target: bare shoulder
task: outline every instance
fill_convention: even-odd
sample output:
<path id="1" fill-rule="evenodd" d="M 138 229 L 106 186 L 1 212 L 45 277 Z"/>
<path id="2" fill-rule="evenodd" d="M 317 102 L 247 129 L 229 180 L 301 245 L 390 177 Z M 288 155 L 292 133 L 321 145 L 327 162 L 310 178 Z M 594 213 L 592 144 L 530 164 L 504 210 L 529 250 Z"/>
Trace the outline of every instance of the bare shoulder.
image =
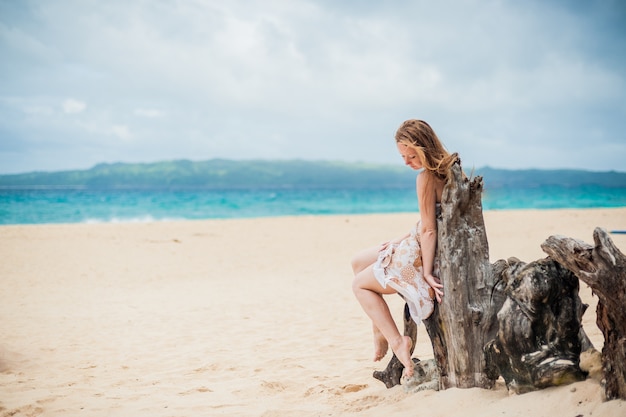
<path id="1" fill-rule="evenodd" d="M 430 181 L 430 179 L 431 175 L 424 169 L 418 173 L 418 174 L 416 178 L 416 183 L 418 188 L 423 188 L 427 186 Z"/>
<path id="2" fill-rule="evenodd" d="M 423 170 L 418 173 L 416 180 L 418 187 L 421 187 L 435 189 L 441 188 L 442 190 L 444 184 L 443 181 L 427 170 Z"/>
<path id="3" fill-rule="evenodd" d="M 428 194 L 432 195 L 433 193 L 436 197 L 436 201 L 440 203 L 443 191 L 443 189 L 445 184 L 444 181 L 438 178 L 430 172 L 423 170 L 417 175 L 416 182 L 417 190 L 425 195 Z"/>

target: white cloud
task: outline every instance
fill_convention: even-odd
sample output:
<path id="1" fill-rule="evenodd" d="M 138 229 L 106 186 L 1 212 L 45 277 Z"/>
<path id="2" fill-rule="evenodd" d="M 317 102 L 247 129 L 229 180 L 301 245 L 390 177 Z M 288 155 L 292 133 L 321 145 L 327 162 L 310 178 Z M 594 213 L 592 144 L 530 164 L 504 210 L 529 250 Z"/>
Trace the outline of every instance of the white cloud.
<path id="1" fill-rule="evenodd" d="M 75 99 L 70 98 L 65 100 L 62 103 L 62 108 L 65 113 L 70 114 L 80 113 L 84 111 L 87 107 L 86 103 Z"/>
<path id="2" fill-rule="evenodd" d="M 128 140 L 132 138 L 133 136 L 130 131 L 129 127 L 125 125 L 115 125 L 111 127 L 111 133 L 119 138 L 124 140 Z"/>

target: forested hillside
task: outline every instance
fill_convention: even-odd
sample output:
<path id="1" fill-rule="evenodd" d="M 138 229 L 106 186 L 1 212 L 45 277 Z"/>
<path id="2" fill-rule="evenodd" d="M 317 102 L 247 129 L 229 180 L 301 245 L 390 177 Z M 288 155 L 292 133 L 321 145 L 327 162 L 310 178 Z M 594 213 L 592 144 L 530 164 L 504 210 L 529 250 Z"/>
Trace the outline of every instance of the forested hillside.
<path id="1" fill-rule="evenodd" d="M 204 161 L 176 160 L 151 163 L 127 163 L 99 164 L 88 170 L 81 170 L 50 172 L 35 172 L 0 176 L 0 187 L 7 188 L 38 187 L 111 188 L 269 188 L 294 187 L 345 188 L 382 188 L 405 187 L 414 180 L 415 172 L 401 165 L 391 165 L 318 161 L 288 160 L 258 160 L 240 161 L 215 159 Z M 545 185 L 576 186 L 585 185 L 618 188 L 626 187 L 626 172 L 596 172 L 572 170 L 504 170 L 485 167 L 466 174 L 471 175 L 483 175 L 485 188 L 525 188 Z"/>

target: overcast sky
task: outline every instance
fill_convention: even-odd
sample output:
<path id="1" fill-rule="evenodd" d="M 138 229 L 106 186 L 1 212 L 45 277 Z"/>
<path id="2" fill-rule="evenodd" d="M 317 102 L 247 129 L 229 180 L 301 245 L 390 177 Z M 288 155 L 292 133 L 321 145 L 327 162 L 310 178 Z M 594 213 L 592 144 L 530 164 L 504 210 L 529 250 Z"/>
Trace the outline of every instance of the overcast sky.
<path id="1" fill-rule="evenodd" d="M 429 121 L 449 150 L 460 152 L 465 168 L 489 166 L 503 168 L 567 168 L 626 171 L 626 2 L 619 0 L 456 0 L 375 1 L 303 0 L 0 0 L 0 174 L 89 168 L 99 162 L 147 162 L 176 159 L 305 159 L 401 163 L 392 137 L 403 120 L 414 117 Z"/>

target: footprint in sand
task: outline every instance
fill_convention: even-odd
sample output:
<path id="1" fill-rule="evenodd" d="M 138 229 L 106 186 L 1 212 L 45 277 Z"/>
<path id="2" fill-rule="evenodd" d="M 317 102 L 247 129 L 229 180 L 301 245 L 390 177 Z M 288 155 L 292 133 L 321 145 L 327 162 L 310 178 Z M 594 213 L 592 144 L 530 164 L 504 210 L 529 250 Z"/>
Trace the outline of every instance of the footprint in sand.
<path id="1" fill-rule="evenodd" d="M 285 391 L 286 387 L 283 383 L 276 381 L 262 381 L 261 385 L 264 389 L 272 391 L 276 391 L 280 392 Z"/>
<path id="2" fill-rule="evenodd" d="M 368 387 L 368 385 L 364 384 L 349 384 L 344 386 L 339 389 L 343 392 L 348 392 L 348 393 L 361 391 L 362 390 Z"/>
<path id="3" fill-rule="evenodd" d="M 349 402 L 345 410 L 351 412 L 360 412 L 366 410 L 375 406 L 381 403 L 385 399 L 382 397 L 369 395 L 359 399 Z"/>
<path id="4" fill-rule="evenodd" d="M 7 413 L 3 412 L 7 409 L 3 407 L 0 407 L 0 411 L 3 411 L 2 415 L 5 416 L 23 415 L 26 416 L 39 416 L 43 414 L 44 410 L 43 408 L 31 405 L 27 405 L 22 407 L 11 410 L 10 409 Z"/>
<path id="5" fill-rule="evenodd" d="M 348 393 L 352 393 L 360 391 L 368 387 L 368 384 L 348 384 L 338 388 L 331 388 L 323 384 L 318 385 L 310 388 L 305 392 L 304 396 L 307 397 L 315 394 L 319 394 L 327 392 L 332 394 L 338 396 Z"/>
<path id="6" fill-rule="evenodd" d="M 368 385 L 366 384 L 348 384 L 338 388 L 334 388 L 330 390 L 334 395 L 342 395 L 347 393 L 351 393 L 358 392 L 368 387 Z"/>
<path id="7" fill-rule="evenodd" d="M 204 386 L 202 386 L 197 388 L 196 388 L 182 392 L 179 392 L 179 395 L 183 395 L 184 396 L 194 394 L 199 392 L 200 393 L 214 392 L 211 389 Z"/>

